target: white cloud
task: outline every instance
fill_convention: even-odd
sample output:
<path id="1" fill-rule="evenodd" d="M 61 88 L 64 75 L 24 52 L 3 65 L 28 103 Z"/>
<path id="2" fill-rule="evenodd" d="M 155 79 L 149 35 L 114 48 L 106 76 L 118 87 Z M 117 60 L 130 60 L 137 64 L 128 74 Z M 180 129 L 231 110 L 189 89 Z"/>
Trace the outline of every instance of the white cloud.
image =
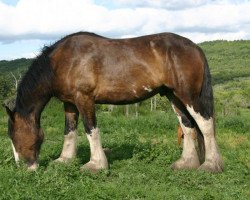
<path id="1" fill-rule="evenodd" d="M 179 9 L 186 9 L 191 7 L 195 7 L 203 5 L 209 2 L 208 0 L 142 0 L 138 1 L 132 0 L 104 0 L 101 2 L 111 2 L 116 5 L 119 6 L 141 7 L 151 7 L 157 8 L 174 10 Z"/>
<path id="2" fill-rule="evenodd" d="M 217 40 L 230 40 L 228 41 L 237 40 L 241 40 L 242 38 L 246 38 L 246 33 L 241 31 L 237 31 L 239 32 L 229 33 L 231 32 L 211 33 L 209 34 L 197 32 L 182 32 L 182 36 L 189 38 L 193 38 L 193 41 L 197 43 L 204 42 L 204 41 Z"/>
<path id="3" fill-rule="evenodd" d="M 250 1 L 240 1 L 224 0 L 220 1 L 198 0 L 143 0 L 139 1 L 129 0 L 111 0 L 107 1 L 101 0 L 97 1 L 91 0 L 20 0 L 16 6 L 9 6 L 0 2 L 0 42 L 4 43 L 11 42 L 23 39 L 34 39 L 49 40 L 58 39 L 66 34 L 82 30 L 96 32 L 107 36 L 114 37 L 134 36 L 160 32 L 174 32 L 188 36 L 193 40 L 197 41 L 219 39 L 250 39 L 250 14 L 249 16 L 250 5 Z M 109 2 L 118 6 L 112 9 L 108 7 Z"/>

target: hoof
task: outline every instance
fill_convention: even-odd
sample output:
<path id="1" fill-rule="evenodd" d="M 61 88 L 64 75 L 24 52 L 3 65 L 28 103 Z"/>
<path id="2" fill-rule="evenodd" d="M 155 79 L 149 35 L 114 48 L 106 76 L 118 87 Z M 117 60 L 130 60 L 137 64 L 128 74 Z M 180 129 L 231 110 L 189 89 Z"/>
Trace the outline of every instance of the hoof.
<path id="1" fill-rule="evenodd" d="M 72 161 L 74 159 L 72 158 L 59 157 L 59 158 L 53 161 L 53 162 L 58 163 L 68 163 Z"/>
<path id="2" fill-rule="evenodd" d="M 201 170 L 213 173 L 220 173 L 224 171 L 224 167 L 222 162 L 221 161 L 219 162 L 206 161 L 197 169 L 200 170 Z"/>
<path id="3" fill-rule="evenodd" d="M 195 169 L 199 168 L 200 164 L 198 160 L 191 159 L 187 159 L 181 158 L 175 162 L 171 165 L 171 169 L 176 170 L 194 169 Z"/>
<path id="4" fill-rule="evenodd" d="M 109 169 L 108 168 L 108 164 L 103 165 L 97 164 L 91 161 L 89 161 L 89 162 L 83 165 L 80 169 L 82 171 L 89 171 L 93 173 L 96 173 L 100 171 L 101 170 Z"/>

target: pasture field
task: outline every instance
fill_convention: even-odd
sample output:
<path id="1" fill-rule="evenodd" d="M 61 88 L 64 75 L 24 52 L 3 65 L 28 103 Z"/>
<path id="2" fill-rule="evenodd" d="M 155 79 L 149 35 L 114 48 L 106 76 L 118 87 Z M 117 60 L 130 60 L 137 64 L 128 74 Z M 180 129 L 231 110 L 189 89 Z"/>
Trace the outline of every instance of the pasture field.
<path id="1" fill-rule="evenodd" d="M 150 113 L 150 101 L 146 101 L 139 106 L 139 116 L 135 117 L 132 106 L 130 109 L 130 117 L 125 117 L 123 113 L 123 107 L 116 108 L 112 113 L 108 112 L 107 106 L 97 106 L 97 122 L 102 134 L 103 147 L 109 149 L 107 155 L 111 168 L 96 174 L 80 171 L 80 167 L 89 160 L 89 146 L 83 130 L 82 122 L 79 123 L 78 132 L 78 150 L 76 159 L 72 163 L 66 164 L 52 163 L 60 154 L 63 142 L 64 124 L 64 116 L 62 104 L 56 100 L 52 100 L 43 112 L 41 121 L 45 136 L 40 155 L 40 168 L 34 172 L 30 172 L 21 167 L 16 167 L 9 139 L 7 135 L 7 117 L 3 108 L 0 108 L 0 200 L 21 199 L 25 200 L 60 199 L 143 199 L 206 200 L 221 199 L 230 200 L 239 199 L 243 200 L 250 199 L 250 82 L 250 41 L 215 41 L 200 44 L 207 56 L 212 75 L 215 101 L 217 141 L 225 164 L 225 171 L 220 174 L 213 174 L 201 171 L 172 171 L 169 166 L 181 156 L 182 149 L 177 143 L 177 119 L 166 99 L 157 96 L 157 110 Z M 15 90 L 11 71 L 17 77 L 25 71 L 32 60 L 19 59 L 12 61 L 0 61 L 0 101 L 14 94 Z"/>
<path id="2" fill-rule="evenodd" d="M 137 118 L 133 116 L 127 117 L 116 113 L 98 112 L 98 123 L 102 134 L 103 146 L 110 149 L 108 156 L 110 164 L 110 169 L 96 174 L 92 174 L 88 172 L 80 172 L 79 167 L 89 160 L 89 145 L 83 131 L 82 122 L 78 128 L 78 150 L 77 157 L 71 164 L 56 164 L 51 162 L 59 156 L 63 141 L 64 115 L 61 102 L 53 101 L 48 106 L 42 116 L 42 122 L 45 133 L 45 141 L 42 147 L 40 157 L 40 168 L 35 172 L 29 172 L 22 168 L 16 168 L 9 140 L 7 136 L 7 117 L 2 109 L 0 115 L 0 199 L 98 199 L 243 199 L 249 199 L 250 195 L 249 185 L 250 147 L 249 121 L 245 123 L 249 116 L 247 112 L 239 118 L 236 124 L 232 124 L 226 129 L 227 124 L 232 123 L 228 117 L 217 123 L 217 138 L 225 164 L 225 172 L 220 174 L 212 174 L 200 171 L 173 171 L 169 168 L 170 164 L 180 157 L 182 148 L 177 145 L 176 129 L 177 121 L 172 111 L 162 112 L 163 111 L 152 112 Z"/>

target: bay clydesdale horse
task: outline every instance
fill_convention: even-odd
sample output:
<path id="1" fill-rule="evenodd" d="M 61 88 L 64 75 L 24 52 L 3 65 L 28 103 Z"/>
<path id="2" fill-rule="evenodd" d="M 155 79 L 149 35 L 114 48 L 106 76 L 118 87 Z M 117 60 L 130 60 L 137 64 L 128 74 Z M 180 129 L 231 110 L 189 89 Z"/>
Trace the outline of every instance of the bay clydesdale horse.
<path id="1" fill-rule="evenodd" d="M 89 162 L 83 165 L 83 169 L 89 169 L 94 171 L 108 168 L 108 162 L 102 147 L 100 135 L 96 120 L 95 109 L 95 104 L 128 104 L 138 102 L 158 94 L 168 98 L 179 120 L 182 129 L 184 133 L 183 150 L 181 158 L 172 164 L 172 169 L 200 169 L 212 172 L 223 172 L 223 164 L 215 138 L 213 95 L 210 74 L 207 61 L 203 52 L 196 44 L 185 38 L 172 33 L 163 33 L 128 39 L 111 39 L 87 32 L 79 32 L 65 37 L 54 44 L 44 48 L 40 55 L 35 59 L 20 83 L 18 88 L 15 108 L 12 110 L 6 107 L 9 118 L 9 135 L 11 139 L 16 162 L 22 159 L 26 161 L 29 169 L 36 169 L 38 165 L 38 157 L 40 148 L 43 141 L 43 132 L 40 125 L 40 119 L 41 113 L 52 96 L 56 97 L 64 103 L 65 115 L 65 139 L 61 154 L 57 161 L 66 162 L 72 159 L 76 154 L 76 130 L 79 113 L 83 119 L 86 135 L 89 141 L 91 154 Z M 193 136 L 194 128 L 202 138 L 205 148 L 205 161 L 201 163 L 195 147 Z"/>

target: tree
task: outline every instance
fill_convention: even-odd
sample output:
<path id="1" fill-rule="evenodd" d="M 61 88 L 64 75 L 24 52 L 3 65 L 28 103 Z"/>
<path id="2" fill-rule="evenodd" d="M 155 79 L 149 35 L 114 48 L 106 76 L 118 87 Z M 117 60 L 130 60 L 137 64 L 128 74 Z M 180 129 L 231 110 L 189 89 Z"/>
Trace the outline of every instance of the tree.
<path id="1" fill-rule="evenodd" d="M 21 78 L 22 77 L 20 73 L 19 72 L 19 76 L 17 78 L 11 71 L 11 74 L 14 79 L 14 85 L 16 90 L 17 90 L 19 82 L 20 82 Z"/>

